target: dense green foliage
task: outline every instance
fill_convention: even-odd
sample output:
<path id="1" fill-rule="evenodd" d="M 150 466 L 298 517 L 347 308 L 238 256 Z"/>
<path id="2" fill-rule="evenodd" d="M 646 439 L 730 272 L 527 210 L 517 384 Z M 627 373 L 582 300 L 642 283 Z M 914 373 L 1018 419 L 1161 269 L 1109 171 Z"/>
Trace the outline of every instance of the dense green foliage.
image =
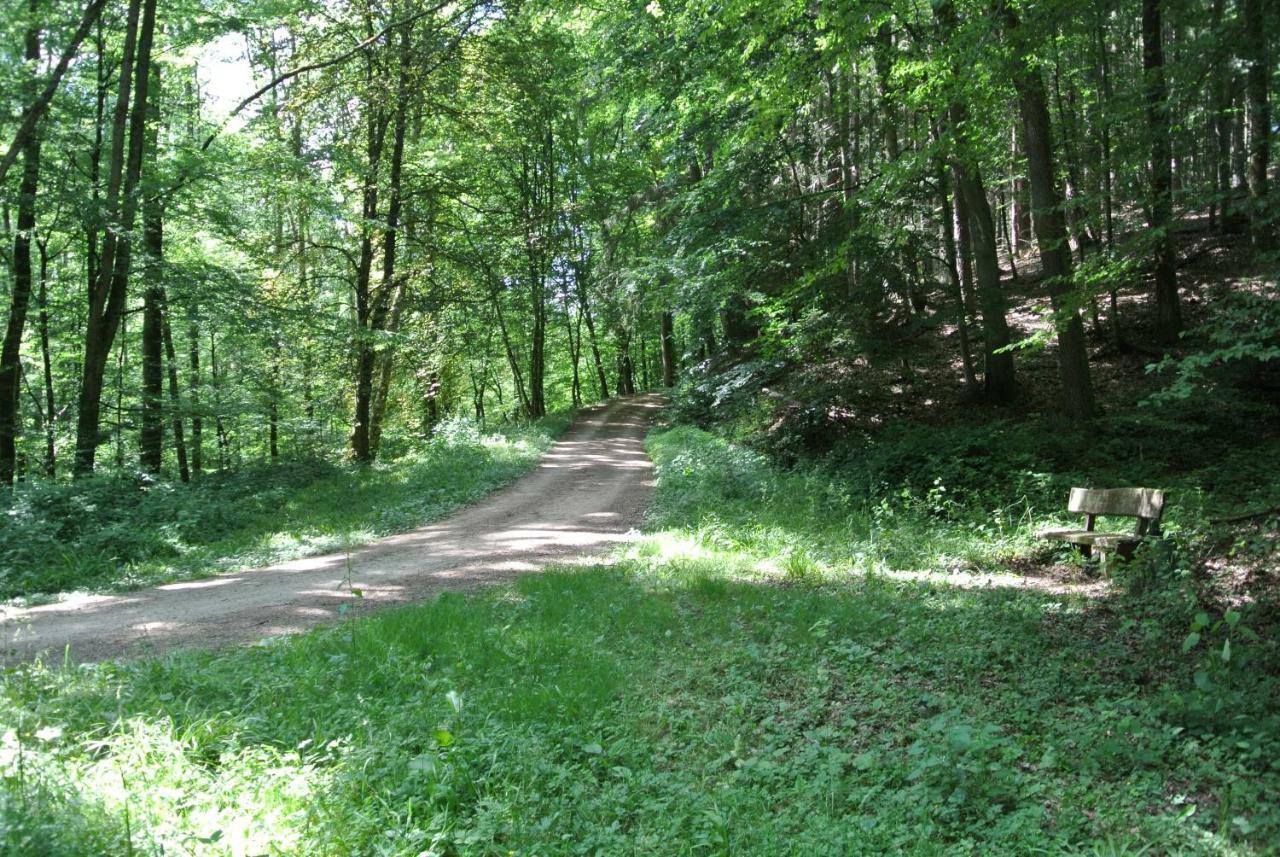
<path id="1" fill-rule="evenodd" d="M 1272 612 L 1246 607 L 1208 613 L 1183 577 L 1166 578 L 1138 596 L 1030 589 L 1009 578 L 990 586 L 955 586 L 954 561 L 981 562 L 980 543 L 1014 556 L 1036 550 L 997 509 L 987 533 L 973 531 L 982 503 L 939 509 L 916 493 L 851 496 L 850 472 L 822 468 L 789 474 L 772 470 L 753 453 L 692 429 L 656 434 L 650 445 L 661 475 L 652 535 L 615 565 L 525 577 L 514 586 L 364 618 L 334 629 L 227 654 L 184 653 L 132 664 L 65 669 L 53 664 L 10 671 L 3 683 L 3 842 L 9 853 L 85 854 L 123 851 L 127 831 L 137 852 L 447 854 L 568 853 L 823 854 L 1047 852 L 1265 854 L 1280 833 L 1273 796 L 1280 785 L 1280 683 Z M 859 551 L 872 539 L 906 548 L 869 563 Z"/>
<path id="2" fill-rule="evenodd" d="M 0 599 L 140 585 L 339 548 L 440 516 L 525 471 L 575 407 L 614 395 L 669 388 L 672 425 L 649 440 L 661 477 L 649 535 L 608 563 L 346 622 L 337 628 L 240 650 L 91 666 L 33 663 L 0 672 L 0 852 L 13 854 L 220 853 L 373 854 L 1266 853 L 1280 841 L 1277 529 L 1280 525 L 1276 139 L 1278 0 L 173 0 L 3 0 L 0 50 Z M 1102 580 L 1080 554 L 1036 540 L 1075 485 L 1163 487 L 1171 497 L 1162 532 Z"/>
<path id="3" fill-rule="evenodd" d="M 41 486 L 18 496 L 0 532 L 0 598 L 85 589 L 129 587 L 258 566 L 286 559 L 338 549 L 409 528 L 440 517 L 524 473 L 569 421 L 560 416 L 501 434 L 482 434 L 474 424 L 461 419 L 450 421 L 411 454 L 368 469 L 316 459 L 283 464 L 250 466 L 225 474 L 213 474 L 193 488 L 144 478 L 131 485 L 110 477 Z"/>
<path id="4" fill-rule="evenodd" d="M 1182 237 L 1189 229 L 1247 249 L 1246 265 L 1267 265 L 1275 240 L 1271 158 L 1275 0 L 1095 0 L 973 0 L 872 3 L 659 2 L 282 0 L 89 3 L 86 21 L 72 0 L 10 0 L 0 34 L 1 136 L 11 151 L 3 177 L 6 331 L 0 367 L 0 482 L 98 470 L 192 476 L 267 457 L 348 450 L 360 462 L 422 436 L 450 412 L 497 422 L 674 381 L 682 368 L 746 356 L 800 366 L 892 355 L 914 370 L 902 347 L 926 330 L 950 329 L 948 385 L 997 402 L 1025 401 L 1032 385 L 1008 343 L 1055 344 L 1054 406 L 1081 423 L 1099 411 L 1090 370 L 1097 342 L 1147 349 L 1183 368 L 1175 393 L 1201 382 L 1203 365 L 1247 359 L 1273 372 L 1275 327 L 1223 326 L 1225 341 L 1178 338 L 1194 324 L 1199 294 L 1186 282 Z M 1249 314 L 1274 316 L 1274 268 L 1261 268 Z M 1016 289 L 1034 297 L 1034 324 L 1011 314 Z M 68 51 L 78 57 L 56 81 L 49 68 Z"/>

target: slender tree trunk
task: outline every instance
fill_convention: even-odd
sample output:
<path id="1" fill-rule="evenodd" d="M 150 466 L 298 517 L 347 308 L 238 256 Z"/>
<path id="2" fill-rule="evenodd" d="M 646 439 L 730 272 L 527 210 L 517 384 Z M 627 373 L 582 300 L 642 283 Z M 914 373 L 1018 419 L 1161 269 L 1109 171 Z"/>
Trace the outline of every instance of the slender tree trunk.
<path id="1" fill-rule="evenodd" d="M 89 151 L 89 181 L 91 192 L 91 202 L 88 216 L 83 220 L 86 239 L 86 293 L 91 303 L 99 273 L 98 255 L 99 248 L 101 167 L 108 82 L 105 64 L 105 38 L 102 25 L 99 20 L 96 37 L 96 87 L 94 133 L 94 141 Z"/>
<path id="2" fill-rule="evenodd" d="M 1169 133 L 1169 111 L 1164 75 L 1161 0 L 1143 0 L 1142 11 L 1146 114 L 1151 145 L 1151 228 L 1154 234 L 1156 329 L 1159 340 L 1165 344 L 1175 343 L 1182 330 L 1181 310 L 1177 285 L 1176 254 L 1173 239 L 1171 152 Z"/>
<path id="3" fill-rule="evenodd" d="M 143 222 L 143 239 L 146 256 L 143 277 L 145 282 L 142 336 L 141 375 L 141 424 L 139 442 L 141 468 L 148 473 L 157 474 L 161 471 L 163 459 L 163 300 L 164 290 L 162 278 L 163 240 L 163 214 L 161 202 L 153 190 L 144 201 Z M 154 161 L 158 147 L 158 110 L 155 102 L 159 94 L 159 67 L 152 67 L 152 99 L 148 109 L 151 114 L 150 141 L 148 148 Z"/>
<path id="4" fill-rule="evenodd" d="M 1111 138 L 1111 117 L 1112 93 L 1110 63 L 1103 24 L 1101 19 L 1095 28 L 1099 75 L 1101 86 L 1101 132 L 1104 221 L 1106 247 L 1109 255 L 1115 254 L 1114 204 L 1114 168 Z M 1108 323 L 1112 343 L 1117 346 L 1122 342 L 1118 304 L 1118 290 L 1115 282 L 1112 278 L 1108 283 L 1109 306 Z"/>
<path id="5" fill-rule="evenodd" d="M 1224 234 L 1230 229 L 1231 207 L 1230 169 L 1229 165 L 1230 145 L 1230 132 L 1228 82 L 1230 74 L 1226 42 L 1227 37 L 1223 27 L 1225 0 L 1213 0 L 1212 15 L 1212 31 L 1218 54 L 1213 63 L 1212 78 L 1212 119 L 1211 130 L 1213 137 L 1211 174 L 1214 190 L 1214 199 L 1218 209 L 1217 225 L 1219 232 Z"/>
<path id="6" fill-rule="evenodd" d="M 162 324 L 162 335 L 166 356 L 171 417 L 171 424 L 180 479 L 185 483 L 190 482 L 191 476 L 184 434 L 184 426 L 180 398 L 176 356 L 169 318 L 169 310 L 167 301 L 162 293 L 161 298 Z"/>
<path id="7" fill-rule="evenodd" d="M 1050 122 L 1043 79 L 1029 62 L 1025 45 L 1015 43 L 1012 76 L 1018 96 L 1034 213 L 1033 222 L 1047 288 L 1054 311 L 1058 338 L 1058 365 L 1064 411 L 1074 422 L 1087 422 L 1097 415 L 1082 322 L 1078 309 L 1071 301 L 1073 271 L 1062 208 L 1062 198 L 1057 185 Z M 1016 43 L 1021 41 L 1020 23 L 1012 9 L 1003 6 L 1008 31 Z"/>
<path id="8" fill-rule="evenodd" d="M 581 332 L 580 315 L 575 336 L 575 320 L 567 298 L 561 302 L 565 329 L 569 351 L 571 370 L 571 399 L 573 407 L 577 408 L 582 406 L 580 369 L 581 343 Z"/>
<path id="9" fill-rule="evenodd" d="M 958 266 L 965 311 L 970 319 L 976 319 L 978 315 L 977 302 L 975 291 L 973 263 L 973 247 L 970 224 L 971 219 L 963 193 L 959 189 L 958 180 L 953 182 L 956 186 L 954 194 L 953 229 L 956 237 Z"/>
<path id="10" fill-rule="evenodd" d="M 188 327 L 189 393 L 189 400 L 191 412 L 191 438 L 190 461 L 192 477 L 198 479 L 203 473 L 203 457 L 202 434 L 203 422 L 200 409 L 201 397 L 200 334 L 199 323 L 193 306 Z"/>
<path id="11" fill-rule="evenodd" d="M 42 239 L 38 243 L 40 254 L 40 268 L 38 302 L 39 313 L 38 318 L 40 346 L 42 359 L 46 417 L 45 421 L 46 445 L 44 460 L 44 471 L 46 476 L 53 478 L 56 474 L 56 427 L 58 416 L 55 407 L 55 401 L 50 342 L 47 290 L 49 270 L 49 258 L 47 241 Z"/>
<path id="12" fill-rule="evenodd" d="M 936 170 L 942 214 L 941 221 L 944 253 L 947 267 L 946 274 L 950 284 L 955 307 L 955 315 L 965 384 L 971 395 L 977 388 L 977 381 L 974 369 L 964 298 L 964 292 L 959 267 L 956 238 L 954 230 L 954 216 L 951 190 L 948 186 L 946 167 L 940 164 Z"/>
<path id="13" fill-rule="evenodd" d="M 575 294 L 583 320 L 587 326 L 588 338 L 590 346 L 601 400 L 609 398 L 609 388 L 596 333 L 593 316 L 590 308 L 586 291 L 586 285 L 582 278 L 582 270 L 581 265 L 574 265 Z"/>
<path id="14" fill-rule="evenodd" d="M 1265 0 L 1242 0 L 1244 36 L 1242 47 L 1243 58 L 1246 64 L 1246 110 L 1249 128 L 1248 173 L 1250 232 L 1255 246 L 1269 246 L 1270 240 L 1267 206 L 1271 127 L 1269 100 L 1269 79 L 1271 71 L 1268 54 L 1268 35 L 1274 28 L 1274 18 L 1269 26 L 1264 12 Z"/>
<path id="15" fill-rule="evenodd" d="M 513 381 L 522 409 L 527 415 L 530 411 L 529 399 L 518 359 L 511 341 L 509 332 L 501 306 L 499 293 L 495 290 L 492 294 L 492 299 L 509 367 L 512 373 Z M 501 397 L 501 384 L 497 388 Z"/>
<path id="16" fill-rule="evenodd" d="M 26 137 L 22 150 L 24 165 L 19 188 L 17 226 L 13 247 L 12 269 L 13 283 L 8 321 L 0 351 L 0 487 L 13 485 L 16 469 L 16 440 L 19 424 L 20 352 L 33 285 L 31 250 L 36 226 L 36 203 L 39 179 L 41 142 L 39 132 L 34 129 Z M 25 39 L 25 58 L 35 67 L 41 55 L 38 24 L 38 0 L 29 0 L 29 13 L 32 17 Z"/>

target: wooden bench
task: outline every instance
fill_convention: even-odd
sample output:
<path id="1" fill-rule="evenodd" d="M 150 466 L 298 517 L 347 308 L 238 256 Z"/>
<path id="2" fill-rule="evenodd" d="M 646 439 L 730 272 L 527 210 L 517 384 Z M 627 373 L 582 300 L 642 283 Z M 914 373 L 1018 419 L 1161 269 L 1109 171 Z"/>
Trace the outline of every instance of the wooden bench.
<path id="1" fill-rule="evenodd" d="M 1068 512 L 1085 515 L 1085 529 L 1064 528 L 1045 530 L 1038 534 L 1041 538 L 1069 543 L 1080 547 L 1086 556 L 1097 556 L 1104 572 L 1111 554 L 1118 554 L 1126 559 L 1132 558 L 1133 550 L 1144 538 L 1158 536 L 1164 501 L 1164 492 L 1157 489 L 1136 488 L 1104 489 L 1072 488 L 1069 496 Z M 1098 516 L 1136 518 L 1134 533 L 1099 532 L 1095 530 L 1095 521 Z"/>

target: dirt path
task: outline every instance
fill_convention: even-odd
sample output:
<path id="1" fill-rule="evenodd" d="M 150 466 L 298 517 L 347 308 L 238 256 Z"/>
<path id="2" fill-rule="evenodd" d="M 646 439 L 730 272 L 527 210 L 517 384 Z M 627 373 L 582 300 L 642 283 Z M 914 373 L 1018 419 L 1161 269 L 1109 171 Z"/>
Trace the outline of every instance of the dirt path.
<path id="1" fill-rule="evenodd" d="M 643 449 L 643 438 L 662 401 L 654 395 L 618 400 L 585 413 L 531 472 L 511 486 L 439 522 L 351 550 L 349 584 L 347 553 L 330 554 L 286 562 L 265 568 L 113 595 L 93 596 L 11 612 L 0 619 L 0 660 L 19 661 L 46 650 L 59 659 L 67 646 L 74 661 L 93 661 L 122 655 L 137 656 L 183 646 L 211 647 L 250 642 L 336 621 L 343 603 L 358 611 L 421 600 L 443 590 L 464 590 L 508 579 L 553 563 L 602 552 L 632 537 L 652 494 L 652 466 Z M 350 587 L 362 590 L 363 598 L 354 598 Z"/>

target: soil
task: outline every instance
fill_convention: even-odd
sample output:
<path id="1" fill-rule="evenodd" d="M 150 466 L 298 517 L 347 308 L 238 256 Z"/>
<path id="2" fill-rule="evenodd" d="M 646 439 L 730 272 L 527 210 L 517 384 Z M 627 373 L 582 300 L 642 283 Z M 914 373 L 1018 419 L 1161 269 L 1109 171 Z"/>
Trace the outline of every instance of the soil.
<path id="1" fill-rule="evenodd" d="M 615 400 L 585 412 L 528 475 L 479 503 L 432 524 L 339 553 L 304 558 L 263 568 L 118 594 L 81 596 L 63 602 L 13 611 L 0 618 L 0 661 L 19 662 L 41 655 L 80 662 L 155 654 L 180 647 L 210 648 L 249 643 L 301 631 L 393 605 L 419 602 L 444 591 L 468 591 L 548 567 L 602 554 L 635 537 L 654 488 L 653 468 L 642 441 L 663 400 L 650 395 Z"/>

